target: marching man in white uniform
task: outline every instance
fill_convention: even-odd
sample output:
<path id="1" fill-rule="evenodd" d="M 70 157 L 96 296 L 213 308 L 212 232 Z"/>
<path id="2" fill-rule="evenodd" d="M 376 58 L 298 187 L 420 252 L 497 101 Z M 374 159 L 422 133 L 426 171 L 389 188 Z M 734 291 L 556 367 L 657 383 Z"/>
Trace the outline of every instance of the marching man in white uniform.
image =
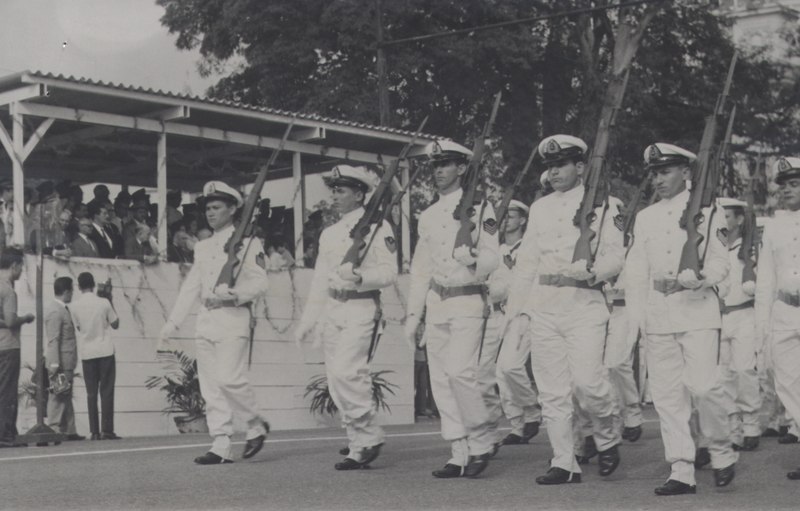
<path id="1" fill-rule="evenodd" d="M 519 250 L 506 312 L 509 322 L 504 343 L 517 343 L 530 329 L 532 366 L 554 455 L 549 471 L 536 479 L 536 483 L 548 485 L 581 482 L 581 470 L 576 460 L 573 439 L 573 397 L 591 415 L 594 439 L 599 451 L 599 474 L 609 476 L 620 463 L 619 409 L 602 363 L 607 323 L 609 315 L 601 285 L 621 271 L 624 254 L 621 232 L 613 226 L 613 214 L 604 214 L 603 208 L 598 208 L 592 228 L 598 234 L 592 243 L 597 255 L 592 272 L 587 271 L 587 261 L 571 262 L 580 230 L 572 223 L 584 195 L 582 183 L 587 146 L 581 139 L 567 135 L 554 135 L 544 139 L 537 148 L 548 170 L 548 178 L 555 191 L 531 205 L 530 222 Z M 615 212 L 618 200 L 610 198 L 611 206 Z"/>
<path id="2" fill-rule="evenodd" d="M 640 330 L 647 340 L 646 356 L 652 396 L 659 417 L 666 458 L 671 465 L 671 473 L 666 483 L 654 489 L 657 495 L 695 494 L 695 446 L 689 426 L 693 398 L 698 409 L 701 434 L 708 439 L 716 486 L 726 486 L 733 478 L 737 455 L 732 448 L 728 414 L 733 404 L 725 390 L 722 366 L 718 366 L 720 317 L 719 302 L 714 288 L 727 276 L 729 265 L 727 251 L 715 233 L 723 226 L 724 217 L 718 212 L 712 213 L 713 207 L 703 210 L 704 221 L 699 229 L 705 238 L 697 250 L 702 255 L 709 244 L 700 281 L 691 270 L 678 273 L 682 249 L 687 239 L 686 233 L 678 223 L 690 197 L 685 181 L 691 178 L 691 163 L 697 158 L 694 154 L 672 144 L 656 143 L 646 149 L 644 155 L 647 168 L 655 173 L 653 182 L 660 201 L 638 213 L 634 229 L 633 243 L 625 268 L 625 286 L 633 336 Z"/>
<path id="3" fill-rule="evenodd" d="M 756 291 L 756 327 L 759 337 L 765 342 L 771 343 L 771 356 L 775 374 L 776 390 L 788 413 L 797 424 L 800 418 L 800 158 L 789 157 L 779 159 L 776 164 L 776 182 L 779 186 L 783 206 L 789 211 L 777 216 L 766 226 L 759 258 L 759 267 Z M 789 479 L 800 480 L 800 468 L 786 474 Z"/>
<path id="4" fill-rule="evenodd" d="M 461 180 L 472 152 L 461 145 L 448 141 L 430 143 L 427 149 L 439 198 L 420 214 L 418 228 L 419 238 L 411 267 L 411 279 L 405 329 L 406 340 L 414 347 L 417 329 L 425 313 L 425 332 L 420 344 L 427 344 L 432 391 L 441 416 L 442 437 L 451 442 L 452 455 L 444 467 L 433 472 L 437 478 L 475 477 L 485 469 L 494 448 L 495 436 L 490 432 L 488 412 L 483 400 L 478 380 L 478 363 L 488 310 L 485 284 L 490 273 L 496 269 L 499 261 L 498 250 L 497 225 L 491 203 L 475 205 L 473 240 L 477 241 L 475 253 L 454 254 L 455 239 L 460 225 L 454 216 L 463 194 Z"/>
<path id="5" fill-rule="evenodd" d="M 735 397 L 735 412 L 732 416 L 732 440 L 742 451 L 750 451 L 758 448 L 761 431 L 759 412 L 762 404 L 756 367 L 756 353 L 762 349 L 756 343 L 754 299 L 756 281 L 743 282 L 744 261 L 738 256 L 742 245 L 742 228 L 744 221 L 746 202 L 730 198 L 719 198 L 717 202 L 724 212 L 727 225 L 727 236 L 725 240 L 728 250 L 730 269 L 725 285 L 721 286 L 722 313 L 721 348 L 725 350 L 722 358 L 729 371 L 728 381 L 731 395 Z"/>
<path id="6" fill-rule="evenodd" d="M 511 432 L 502 440 L 504 445 L 526 444 L 538 433 L 541 421 L 541 410 L 538 404 L 538 396 L 532 385 L 525 366 L 530 353 L 530 340 L 526 337 L 518 344 L 501 342 L 496 363 L 496 380 L 503 412 L 511 424 Z M 502 225 L 504 240 L 500 247 L 500 263 L 489 279 L 489 295 L 498 316 L 497 320 L 501 329 L 504 322 L 502 318 L 513 276 L 513 270 L 528 220 L 529 207 L 518 200 L 510 200 L 505 220 Z M 504 332 L 500 331 L 495 334 L 500 341 Z"/>
<path id="7" fill-rule="evenodd" d="M 396 243 L 388 223 L 378 226 L 372 225 L 370 233 L 364 240 L 368 243 L 374 230 L 379 229 L 360 266 L 355 268 L 352 263 L 343 263 L 344 256 L 353 243 L 350 233 L 365 213 L 364 202 L 367 193 L 373 189 L 375 178 L 366 168 L 338 165 L 324 180 L 332 192 L 332 206 L 341 216 L 339 221 L 323 230 L 320 237 L 318 254 L 308 299 L 295 335 L 298 345 L 313 332 L 314 342 L 323 345 L 326 372 L 330 393 L 341 415 L 349 440 L 348 457 L 335 465 L 335 470 L 351 470 L 365 467 L 377 458 L 384 440 L 384 433 L 377 421 L 375 405 L 372 398 L 372 383 L 369 366 L 379 334 L 380 310 L 380 289 L 395 283 L 397 274 Z"/>
<path id="8" fill-rule="evenodd" d="M 214 440 L 210 450 L 205 455 L 195 458 L 195 463 L 203 465 L 231 463 L 231 437 L 234 432 L 233 416 L 235 412 L 247 422 L 246 445 L 242 456 L 249 459 L 261 449 L 270 428 L 260 413 L 247 377 L 247 360 L 251 315 L 249 305 L 267 291 L 267 279 L 263 264 L 264 255 L 261 241 L 244 239 L 239 253 L 240 271 L 233 289 L 223 284 L 217 287 L 217 281 L 227 260 L 226 244 L 234 233 L 234 215 L 243 202 L 240 193 L 221 181 L 210 181 L 204 187 L 206 218 L 214 232 L 212 236 L 196 243 L 194 263 L 183 284 L 172 311 L 160 334 L 160 349 L 169 349 L 168 338 L 173 335 L 192 309 L 196 300 L 200 301 L 196 327 L 196 354 L 201 391 L 206 403 L 206 414 L 209 431 Z"/>

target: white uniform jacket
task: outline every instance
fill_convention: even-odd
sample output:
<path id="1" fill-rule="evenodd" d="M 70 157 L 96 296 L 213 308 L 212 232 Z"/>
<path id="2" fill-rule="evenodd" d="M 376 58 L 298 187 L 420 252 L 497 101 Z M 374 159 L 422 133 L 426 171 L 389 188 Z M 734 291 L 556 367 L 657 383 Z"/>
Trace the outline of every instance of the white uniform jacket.
<path id="1" fill-rule="evenodd" d="M 182 286 L 169 319 L 174 325 L 180 325 L 191 310 L 195 300 L 200 299 L 201 304 L 198 314 L 196 330 L 198 336 L 211 340 L 217 340 L 249 336 L 250 311 L 246 305 L 262 296 L 266 292 L 268 283 L 265 268 L 263 246 L 259 239 L 244 239 L 239 254 L 241 272 L 238 276 L 234 289 L 238 297 L 237 306 L 221 307 L 210 310 L 204 306 L 205 301 L 213 296 L 217 280 L 223 267 L 227 260 L 225 245 L 235 231 L 232 225 L 212 234 L 210 238 L 196 242 L 194 253 L 194 262 Z"/>
<path id="2" fill-rule="evenodd" d="M 744 267 L 744 262 L 738 256 L 742 242 L 742 238 L 737 238 L 728 249 L 729 266 L 730 270 L 726 278 L 719 287 L 720 297 L 726 306 L 734 306 L 743 304 L 753 300 L 753 296 L 746 293 L 743 288 L 742 275 Z"/>
<path id="3" fill-rule="evenodd" d="M 348 311 L 355 307 L 374 315 L 375 303 L 371 300 L 364 299 L 341 301 L 331 296 L 331 291 L 370 291 L 386 287 L 395 282 L 397 277 L 396 244 L 391 227 L 384 221 L 359 269 L 362 280 L 360 284 L 341 279 L 337 272 L 346 253 L 353 243 L 350 232 L 365 212 L 363 207 L 347 213 L 337 222 L 323 230 L 320 236 L 318 254 L 309 294 L 300 324 L 313 325 L 324 317 L 340 325 L 348 319 Z M 369 236 L 365 238 L 368 243 L 376 226 L 372 224 Z"/>
<path id="4" fill-rule="evenodd" d="M 414 314 L 420 317 L 427 306 L 426 321 L 430 323 L 444 323 L 455 317 L 482 317 L 484 310 L 482 300 L 476 300 L 474 295 L 451 297 L 443 301 L 436 292 L 429 292 L 431 280 L 444 287 L 451 287 L 485 283 L 491 272 L 497 268 L 499 260 L 497 227 L 493 206 L 485 202 L 482 219 L 473 232 L 473 239 L 478 239 L 476 265 L 470 268 L 461 264 L 453 258 L 455 240 L 460 224 L 453 216 L 463 192 L 460 188 L 450 194 L 441 196 L 438 200 L 421 213 L 418 225 L 419 238 L 411 267 L 411 278 L 409 295 L 408 314 Z M 481 206 L 475 205 L 476 215 L 473 219 L 477 224 Z"/>
<path id="5" fill-rule="evenodd" d="M 568 286 L 560 287 L 542 284 L 538 276 L 553 275 L 565 275 L 572 262 L 576 242 L 580 234 L 579 228 L 572 221 L 584 195 L 584 186 L 577 186 L 566 192 L 554 192 L 534 202 L 531 207 L 528 226 L 517 257 L 507 308 L 507 317 L 511 319 L 521 313 L 531 315 L 534 310 L 538 312 L 555 313 L 573 310 L 577 307 L 593 306 L 608 313 L 603 294 L 593 290 Z M 621 201 L 617 199 L 609 196 L 609 208 L 603 216 L 603 208 L 597 208 L 592 228 L 597 235 L 592 242 L 592 249 L 597 251 L 593 268 L 596 282 L 606 281 L 617 275 L 621 270 L 625 252 L 621 231 L 615 227 L 613 218 Z"/>
<path id="6" fill-rule="evenodd" d="M 499 250 L 500 261 L 497 269 L 491 275 L 488 282 L 489 290 L 489 296 L 491 303 L 495 304 L 499 303 L 503 303 L 507 300 L 513 277 L 513 270 L 517 256 L 522 241 L 521 239 L 512 245 L 509 245 L 504 243 L 500 245 Z"/>
<path id="7" fill-rule="evenodd" d="M 800 292 L 800 211 L 778 213 L 765 228 L 763 242 L 758 261 L 758 277 L 756 287 L 756 323 L 758 332 L 800 330 L 800 309 L 778 299 L 779 294 L 786 294 L 797 297 Z"/>
<path id="8" fill-rule="evenodd" d="M 624 285 L 631 319 L 649 334 L 670 334 L 695 330 L 722 328 L 718 297 L 711 287 L 720 284 L 729 272 L 728 250 L 719 239 L 717 232 L 724 227 L 724 214 L 720 211 L 712 212 L 712 208 L 703 209 L 704 220 L 699 229 L 704 238 L 698 249 L 701 258 L 707 242 L 709 246 L 702 271 L 706 284 L 698 290 L 690 290 L 677 287 L 683 290 L 669 294 L 656 290 L 657 282 L 673 282 L 677 277 L 682 249 L 687 239 L 686 231 L 680 228 L 679 221 L 689 199 L 689 191 L 684 191 L 669 199 L 663 199 L 638 213 L 634 229 L 634 242 L 627 259 Z"/>

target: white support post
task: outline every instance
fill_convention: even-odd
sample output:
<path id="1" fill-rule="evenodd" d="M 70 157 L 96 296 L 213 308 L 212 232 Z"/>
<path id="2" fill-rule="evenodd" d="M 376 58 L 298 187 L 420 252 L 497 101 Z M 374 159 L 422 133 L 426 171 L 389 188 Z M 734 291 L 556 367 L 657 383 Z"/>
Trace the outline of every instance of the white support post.
<path id="1" fill-rule="evenodd" d="M 159 255 L 162 260 L 166 260 L 168 241 L 168 232 L 166 208 L 167 204 L 166 198 L 167 190 L 167 134 L 163 132 L 159 135 L 157 147 L 157 204 L 158 212 L 157 235 L 157 240 L 159 248 Z"/>
<path id="2" fill-rule="evenodd" d="M 402 198 L 400 208 L 401 243 L 402 257 L 402 266 L 401 270 L 404 274 L 410 270 L 411 253 L 410 224 L 411 207 L 410 198 L 411 190 L 409 188 Z M 403 186 L 407 186 L 410 180 L 409 165 L 405 163 L 401 167 L 402 173 L 402 180 Z"/>
<path id="3" fill-rule="evenodd" d="M 11 155 L 12 165 L 13 197 L 14 210 L 13 213 L 13 230 L 12 243 L 21 247 L 25 246 L 24 205 L 24 178 L 23 161 L 22 157 L 24 150 L 24 143 L 23 116 L 19 111 L 19 103 L 14 102 L 10 104 L 10 111 L 12 123 L 12 143 L 13 155 Z"/>
<path id="4" fill-rule="evenodd" d="M 304 267 L 304 256 L 303 227 L 305 220 L 305 184 L 302 173 L 302 166 L 301 153 L 294 151 L 292 160 L 293 176 L 293 188 L 296 192 L 293 198 L 293 215 L 295 243 L 295 262 L 298 267 Z"/>

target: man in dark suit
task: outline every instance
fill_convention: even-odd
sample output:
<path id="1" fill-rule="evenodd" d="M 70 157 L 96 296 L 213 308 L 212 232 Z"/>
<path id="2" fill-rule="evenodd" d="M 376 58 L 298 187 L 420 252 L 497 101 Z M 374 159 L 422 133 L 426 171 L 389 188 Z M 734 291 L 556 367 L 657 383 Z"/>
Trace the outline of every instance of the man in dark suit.
<path id="1" fill-rule="evenodd" d="M 114 246 L 113 240 L 105 228 L 105 226 L 109 221 L 109 216 L 107 208 L 101 204 L 93 204 L 89 209 L 89 217 L 92 221 L 93 229 L 90 238 L 96 246 L 100 258 L 115 258 L 118 247 Z"/>
<path id="2" fill-rule="evenodd" d="M 135 236 L 131 239 L 126 240 L 125 245 L 125 259 L 135 259 L 147 264 L 152 264 L 157 262 L 158 258 L 149 241 L 150 233 L 150 228 L 146 225 L 136 225 Z"/>
<path id="3" fill-rule="evenodd" d="M 78 227 L 79 231 L 78 234 L 72 242 L 70 246 L 71 250 L 71 256 L 76 257 L 99 257 L 98 249 L 94 242 L 90 236 L 94 229 L 92 221 L 88 218 L 83 218 L 79 220 Z"/>
<path id="4" fill-rule="evenodd" d="M 54 290 L 55 298 L 49 305 L 45 313 L 45 325 L 47 337 L 46 353 L 45 358 L 51 380 L 61 373 L 65 375 L 68 382 L 72 385 L 77 364 L 77 346 L 74 325 L 67 306 L 71 302 L 73 291 L 73 280 L 69 277 L 58 277 L 54 283 Z M 71 389 L 59 395 L 51 394 L 48 401 L 47 415 L 50 426 L 55 430 L 67 435 L 67 440 L 82 440 L 86 438 L 76 433 L 75 420 Z"/>

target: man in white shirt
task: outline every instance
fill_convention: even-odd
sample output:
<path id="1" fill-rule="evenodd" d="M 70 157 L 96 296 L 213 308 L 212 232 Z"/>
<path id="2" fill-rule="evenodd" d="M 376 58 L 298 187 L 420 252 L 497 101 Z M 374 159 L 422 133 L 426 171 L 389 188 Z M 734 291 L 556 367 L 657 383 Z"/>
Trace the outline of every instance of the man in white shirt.
<path id="1" fill-rule="evenodd" d="M 727 486 L 734 478 L 734 466 L 738 456 L 731 446 L 728 412 L 734 407 L 726 391 L 722 367 L 719 363 L 719 331 L 721 324 L 719 301 L 714 288 L 724 280 L 729 271 L 728 252 L 715 233 L 723 227 L 724 216 L 711 206 L 702 210 L 704 221 L 699 229 L 704 239 L 697 250 L 702 262 L 702 274 L 698 276 L 691 270 L 678 271 L 683 248 L 688 234 L 681 228 L 680 220 L 690 198 L 686 183 L 692 176 L 692 163 L 697 156 L 682 148 L 667 143 L 655 143 L 644 150 L 645 165 L 654 173 L 653 182 L 660 200 L 638 213 L 634 229 L 634 241 L 626 262 L 624 283 L 633 336 L 640 330 L 646 337 L 646 351 L 650 389 L 659 418 L 666 459 L 671 465 L 671 473 L 666 483 L 654 489 L 657 496 L 696 494 L 695 471 L 696 446 L 689 426 L 693 403 L 698 409 L 700 434 L 707 439 L 716 486 Z"/>
<path id="2" fill-rule="evenodd" d="M 114 390 L 116 374 L 115 351 L 110 330 L 119 328 L 119 320 L 110 301 L 95 294 L 95 283 L 93 275 L 87 271 L 78 275 L 80 296 L 68 306 L 73 319 L 86 388 L 91 440 L 115 440 L 121 438 L 114 433 Z M 98 419 L 98 392 L 100 397 L 102 412 L 102 424 Z"/>

